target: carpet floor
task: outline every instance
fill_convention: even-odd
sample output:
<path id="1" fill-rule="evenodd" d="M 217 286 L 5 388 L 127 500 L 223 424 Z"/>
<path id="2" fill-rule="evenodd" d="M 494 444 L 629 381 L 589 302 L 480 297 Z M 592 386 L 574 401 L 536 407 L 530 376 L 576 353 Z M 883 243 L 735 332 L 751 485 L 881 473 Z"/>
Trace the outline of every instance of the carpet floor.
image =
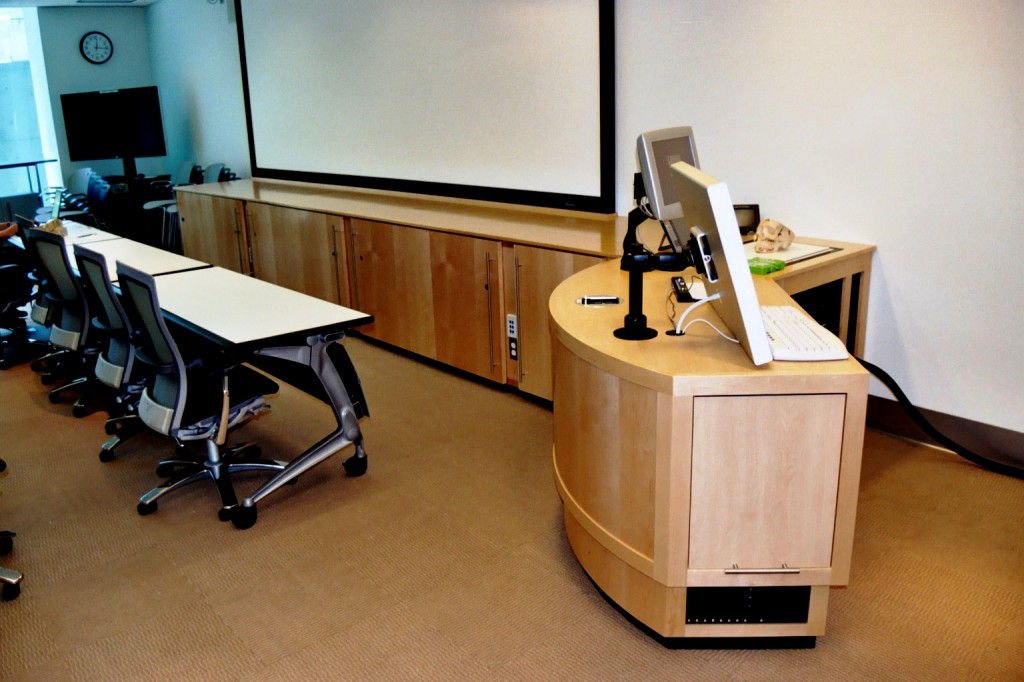
<path id="1" fill-rule="evenodd" d="M 134 511 L 138 495 L 156 483 L 154 464 L 170 451 L 167 441 L 147 432 L 125 443 L 109 464 L 98 461 L 104 414 L 73 419 L 68 404 L 50 404 L 37 376 L 25 365 L 0 373 L 0 455 L 9 466 L 0 479 L 0 527 L 17 531 L 14 551 L 0 562 L 25 574 L 20 598 L 0 604 L 0 679 L 7 680 L 975 680 L 1024 680 L 1024 482 L 989 473 L 945 452 L 869 431 L 866 440 L 850 586 L 831 590 L 827 631 L 811 650 L 667 650 L 627 622 L 592 586 L 567 545 L 551 471 L 551 411 L 510 391 L 468 380 L 353 337 L 345 341 L 361 376 L 372 416 L 362 422 L 370 468 L 364 477 L 346 478 L 340 453 L 260 503 L 257 525 L 243 532 L 217 520 L 218 499 L 211 484 L 198 484 L 163 499 L 157 512 L 142 518 Z M 260 444 L 265 455 L 288 459 L 330 431 L 334 422 L 325 405 L 283 384 L 271 411 L 231 435 Z M 242 476 L 236 485 L 243 494 L 259 480 Z"/>

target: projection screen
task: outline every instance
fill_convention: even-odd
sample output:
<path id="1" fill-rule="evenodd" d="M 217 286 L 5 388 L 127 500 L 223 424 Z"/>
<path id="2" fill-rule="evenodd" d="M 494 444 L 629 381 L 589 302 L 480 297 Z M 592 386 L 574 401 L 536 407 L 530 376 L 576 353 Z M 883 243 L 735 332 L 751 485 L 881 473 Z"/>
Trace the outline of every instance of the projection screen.
<path id="1" fill-rule="evenodd" d="M 614 213 L 614 34 L 612 0 L 327 0 L 235 0 L 253 177 L 296 180 L 607 213 Z"/>

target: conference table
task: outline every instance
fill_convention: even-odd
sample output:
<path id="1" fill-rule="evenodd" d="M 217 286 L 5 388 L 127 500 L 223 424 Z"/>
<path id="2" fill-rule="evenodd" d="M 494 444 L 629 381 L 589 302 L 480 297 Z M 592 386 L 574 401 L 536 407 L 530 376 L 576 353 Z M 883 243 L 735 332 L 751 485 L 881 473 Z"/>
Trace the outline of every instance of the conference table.
<path id="1" fill-rule="evenodd" d="M 351 444 L 355 444 L 356 452 L 342 464 L 349 476 L 358 476 L 366 471 L 366 457 L 358 420 L 368 414 L 358 377 L 343 347 L 333 342 L 342 339 L 347 329 L 374 321 L 373 316 L 218 267 L 210 267 L 163 274 L 157 278 L 157 290 L 161 306 L 167 319 L 283 380 L 321 399 L 331 407 L 338 425 L 333 431 L 289 462 L 287 466 L 259 487 L 231 510 L 231 520 L 237 528 L 249 528 L 257 519 L 256 503 L 319 463 Z"/>
<path id="2" fill-rule="evenodd" d="M 65 243 L 71 252 L 71 264 L 76 266 L 73 254 L 74 245 L 79 245 L 103 256 L 107 263 L 108 277 L 117 286 L 116 262 L 120 261 L 153 276 L 159 276 L 180 271 L 208 268 L 212 267 L 207 263 L 126 238 L 117 237 L 111 238 L 88 238 L 82 239 L 66 239 Z"/>
<path id="3" fill-rule="evenodd" d="M 70 252 L 77 243 L 106 257 L 109 273 L 116 287 L 116 262 L 121 261 L 156 278 L 157 294 L 166 319 L 178 329 L 197 336 L 234 361 L 250 363 L 329 404 L 337 423 L 336 428 L 296 457 L 231 510 L 231 520 L 237 528 L 250 528 L 257 519 L 256 503 L 316 465 L 354 443 L 356 451 L 343 464 L 348 476 L 364 474 L 367 465 L 359 419 L 369 414 L 355 368 L 340 341 L 348 329 L 374 321 L 371 315 L 104 231 L 65 221 L 65 242 Z"/>

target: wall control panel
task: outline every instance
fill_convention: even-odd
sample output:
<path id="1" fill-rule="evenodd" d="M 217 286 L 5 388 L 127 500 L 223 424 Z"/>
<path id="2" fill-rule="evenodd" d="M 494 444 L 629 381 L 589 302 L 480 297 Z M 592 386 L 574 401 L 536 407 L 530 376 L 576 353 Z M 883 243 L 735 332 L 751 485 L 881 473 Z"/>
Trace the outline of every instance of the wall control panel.
<path id="1" fill-rule="evenodd" d="M 507 314 L 506 332 L 508 341 L 508 348 L 509 358 L 513 360 L 518 360 L 518 329 L 517 316 L 513 314 Z"/>

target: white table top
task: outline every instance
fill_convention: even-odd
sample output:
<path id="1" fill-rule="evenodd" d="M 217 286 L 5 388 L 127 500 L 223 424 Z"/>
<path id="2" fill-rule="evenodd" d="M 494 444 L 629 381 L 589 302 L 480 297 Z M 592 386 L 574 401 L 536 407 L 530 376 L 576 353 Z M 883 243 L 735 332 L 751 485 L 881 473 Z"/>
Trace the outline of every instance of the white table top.
<path id="1" fill-rule="evenodd" d="M 207 263 L 132 240 L 119 238 L 108 240 L 90 242 L 80 241 L 76 243 L 104 256 L 107 262 L 108 274 L 112 282 L 117 282 L 116 262 L 121 261 L 137 269 L 152 275 L 159 275 L 180 271 L 208 267 Z"/>
<path id="2" fill-rule="evenodd" d="M 285 335 L 333 327 L 340 330 L 370 321 L 371 317 L 367 314 L 219 267 L 201 269 L 162 275 L 156 278 L 158 297 L 163 310 L 195 327 L 234 344 L 242 344 Z"/>
<path id="3" fill-rule="evenodd" d="M 65 241 L 69 244 L 79 243 L 84 244 L 112 240 L 122 240 L 123 238 L 118 235 L 93 227 L 72 221 L 63 219 L 62 223 L 67 232 L 65 236 Z"/>

